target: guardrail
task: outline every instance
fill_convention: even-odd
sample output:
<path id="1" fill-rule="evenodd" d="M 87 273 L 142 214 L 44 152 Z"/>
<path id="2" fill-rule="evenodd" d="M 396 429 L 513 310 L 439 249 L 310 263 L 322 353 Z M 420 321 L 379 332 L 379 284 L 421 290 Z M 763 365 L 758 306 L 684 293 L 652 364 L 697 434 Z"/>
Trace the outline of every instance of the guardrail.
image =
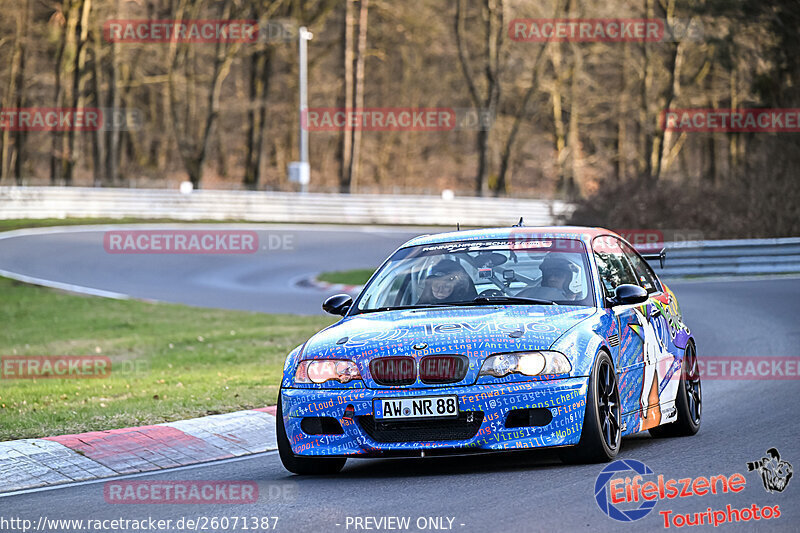
<path id="1" fill-rule="evenodd" d="M 570 204 L 560 201 L 496 198 L 459 197 L 449 200 L 431 196 L 349 195 L 334 194 L 201 190 L 186 194 L 171 190 L 59 187 L 0 187 L 0 219 L 25 218 L 103 217 L 110 218 L 169 218 L 179 220 L 238 220 L 258 222 L 305 223 L 384 224 L 491 226 L 508 226 L 522 216 L 528 226 L 555 224 L 573 208 Z M 654 265 L 658 274 L 664 278 L 787 274 L 800 273 L 800 238 L 779 239 L 694 241 L 666 244 L 667 254 L 664 270 Z"/>
<path id="2" fill-rule="evenodd" d="M 101 217 L 118 218 L 168 218 L 182 220 L 240 220 L 256 222 L 435 225 L 454 226 L 458 223 L 465 226 L 508 226 L 523 216 L 527 225 L 550 225 L 571 211 L 571 205 L 562 201 L 525 199 L 458 197 L 448 200 L 432 196 L 360 195 L 242 191 L 198 190 L 186 195 L 174 190 L 65 187 L 0 187 L 0 219 L 27 218 Z"/>
<path id="3" fill-rule="evenodd" d="M 675 279 L 740 276 L 759 276 L 800 274 L 800 238 L 778 238 L 770 239 L 699 241 L 665 242 L 666 256 L 664 268 L 660 267 L 658 260 L 649 261 L 660 278 L 668 280 Z M 343 292 L 357 294 L 363 289 L 363 285 L 347 285 L 326 283 L 311 276 L 297 281 L 299 286 L 327 292 Z"/>
<path id="4" fill-rule="evenodd" d="M 769 275 L 776 275 L 800 273 L 800 238 L 778 238 L 774 239 L 701 241 L 675 243 L 666 243 L 667 254 L 664 269 L 660 269 L 656 261 L 651 262 L 659 276 L 664 278 L 687 277 Z"/>

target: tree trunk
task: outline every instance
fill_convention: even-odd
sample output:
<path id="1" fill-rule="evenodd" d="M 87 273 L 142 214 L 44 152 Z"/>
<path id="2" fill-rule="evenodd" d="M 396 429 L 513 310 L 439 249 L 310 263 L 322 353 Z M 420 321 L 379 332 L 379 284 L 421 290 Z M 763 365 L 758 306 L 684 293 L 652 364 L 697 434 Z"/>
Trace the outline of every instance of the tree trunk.
<path id="1" fill-rule="evenodd" d="M 650 98 L 653 79 L 653 63 L 650 44 L 642 41 L 641 46 L 644 62 L 642 69 L 642 77 L 640 85 L 639 137 L 638 166 L 638 174 L 641 179 L 649 180 L 652 176 L 653 130 L 654 128 L 650 111 Z M 644 0 L 644 17 L 653 17 L 653 10 L 651 6 L 651 0 Z"/>
<path id="2" fill-rule="evenodd" d="M 614 176 L 616 182 L 620 183 L 626 180 L 628 172 L 627 167 L 627 157 L 626 150 L 628 133 L 627 122 L 629 107 L 629 97 L 628 66 L 631 61 L 630 45 L 627 42 L 623 44 L 623 60 L 621 65 L 620 78 L 621 95 L 618 102 L 616 128 L 614 146 L 616 162 Z"/>
<path id="3" fill-rule="evenodd" d="M 554 79 L 550 93 L 553 117 L 553 139 L 556 157 L 557 179 L 556 189 L 564 196 L 569 196 L 569 177 L 566 162 L 568 154 L 566 140 L 566 128 L 564 119 L 562 86 L 563 80 L 562 52 L 560 46 L 557 42 L 551 49 L 553 51 L 551 59 L 554 70 Z"/>
<path id="4" fill-rule="evenodd" d="M 353 104 L 354 91 L 353 80 L 354 53 L 353 32 L 355 23 L 354 18 L 354 0 L 345 0 L 345 18 L 343 42 L 344 42 L 343 52 L 344 74 L 343 78 L 344 84 L 344 112 L 349 113 Z M 342 130 L 340 165 L 340 192 L 349 194 L 351 184 L 352 132 L 346 127 Z"/>
<path id="5" fill-rule="evenodd" d="M 492 117 L 496 115 L 501 92 L 500 77 L 500 59 L 503 43 L 503 37 L 507 30 L 504 24 L 504 11 L 503 0 L 487 0 L 485 5 L 487 21 L 486 26 L 487 46 L 487 63 L 486 76 L 488 88 L 488 93 L 485 106 L 486 113 Z M 485 167 L 484 174 L 489 175 L 491 163 L 490 143 L 489 143 L 492 126 L 490 122 L 479 131 L 486 132 L 480 147 L 483 153 Z M 505 182 L 501 186 L 496 179 L 489 183 L 491 189 L 496 195 L 505 194 Z M 479 164 L 479 168 L 483 165 Z"/>
<path id="6" fill-rule="evenodd" d="M 201 119 L 196 111 L 197 103 L 194 94 L 195 85 L 191 83 L 181 85 L 189 88 L 190 92 L 186 96 L 188 109 L 184 121 L 180 120 L 177 110 L 180 103 L 177 96 L 177 86 L 173 69 L 168 79 L 170 103 L 180 155 L 189 178 L 195 188 L 200 188 L 203 166 L 207 156 L 210 140 L 219 111 L 219 101 L 222 84 L 229 73 L 235 55 L 241 46 L 241 42 L 229 45 L 219 40 L 215 46 L 215 53 L 209 86 L 205 117 Z M 232 4 L 224 4 L 222 8 L 221 19 L 230 19 Z M 184 66 L 186 70 L 198 68 L 196 60 L 187 59 Z M 196 71 L 191 71 L 193 76 L 189 77 L 191 82 L 195 79 Z M 188 53 L 195 49 L 190 47 L 182 49 Z M 181 56 L 174 51 L 173 60 Z M 199 126 L 199 135 L 195 135 Z"/>
<path id="7" fill-rule="evenodd" d="M 491 116 L 495 116 L 500 96 L 499 70 L 499 58 L 502 50 L 503 38 L 506 29 L 503 22 L 503 0 L 484 0 L 481 6 L 484 23 L 484 55 L 482 67 L 486 84 L 486 96 L 481 98 L 475 82 L 477 78 L 473 72 L 465 40 L 464 13 L 466 5 L 465 0 L 457 0 L 454 27 L 459 61 L 472 103 L 478 113 L 484 112 Z M 483 196 L 485 187 L 488 182 L 490 163 L 489 143 L 492 126 L 490 123 L 486 128 L 480 128 L 476 136 L 476 147 L 478 154 L 478 165 L 475 180 L 475 196 Z M 498 188 L 495 182 L 494 188 Z"/>
<path id="8" fill-rule="evenodd" d="M 717 186 L 717 155 L 715 133 L 710 132 L 706 134 L 706 156 L 708 159 L 708 166 L 706 176 L 707 183 L 713 186 Z M 716 110 L 719 105 L 717 100 L 713 92 L 713 77 L 714 65 L 712 62 L 710 71 L 705 79 L 706 93 L 708 96 L 708 107 Z"/>
<path id="9" fill-rule="evenodd" d="M 114 186 L 118 184 L 119 180 L 119 154 L 120 132 L 113 127 L 105 132 L 107 150 L 105 156 L 105 171 L 104 182 L 109 185 Z M 108 74 L 108 87 L 107 106 L 112 115 L 118 112 L 120 105 L 120 98 L 118 86 L 118 66 L 119 44 L 115 42 L 109 45 Z M 114 0 L 114 13 L 115 17 L 119 17 L 119 0 Z"/>
<path id="10" fill-rule="evenodd" d="M 98 31 L 95 31 L 93 37 L 91 53 L 92 53 L 91 90 L 91 98 L 92 106 L 99 108 L 103 107 L 103 99 L 101 93 L 101 68 L 100 35 Z M 98 187 L 102 186 L 106 180 L 105 168 L 103 164 L 104 140 L 104 132 L 95 129 L 92 133 L 93 186 Z M 114 117 L 112 112 L 111 120 L 113 121 Z"/>
<path id="11" fill-rule="evenodd" d="M 740 161 L 739 142 L 740 135 L 733 133 L 728 133 L 729 155 L 729 173 L 732 178 L 738 178 L 738 173 Z M 739 102 L 737 83 L 737 67 L 733 65 L 730 75 L 730 109 L 737 109 Z"/>
<path id="12" fill-rule="evenodd" d="M 250 107 L 247 114 L 247 146 L 246 150 L 244 184 L 249 190 L 255 190 L 259 187 L 263 147 L 263 139 L 266 122 L 266 101 L 268 93 L 271 73 L 271 60 L 273 49 L 268 45 L 265 50 L 256 51 L 251 58 L 250 81 L 249 95 L 250 99 Z"/>
<path id="13" fill-rule="evenodd" d="M 521 125 L 522 120 L 525 115 L 525 110 L 531 98 L 540 88 L 538 82 L 538 78 L 541 62 L 551 42 L 546 42 L 538 51 L 531 69 L 531 82 L 522 99 L 514 118 L 512 127 L 503 148 L 497 180 L 497 186 L 495 192 L 495 196 L 499 196 L 501 192 L 505 195 L 509 190 L 507 174 L 510 167 L 510 156 Z M 553 18 L 556 18 L 562 8 L 560 0 L 556 0 L 554 7 L 554 11 Z"/>
<path id="14" fill-rule="evenodd" d="M 367 33 L 369 0 L 360 0 L 358 35 L 356 52 L 355 81 L 353 107 L 358 110 L 364 109 L 364 94 L 365 61 L 367 38 Z M 348 173 L 350 177 L 350 190 L 355 193 L 358 187 L 360 168 L 360 153 L 362 133 L 362 129 L 358 127 L 352 130 L 352 154 L 350 160 L 350 168 Z"/>
<path id="15" fill-rule="evenodd" d="M 664 101 L 662 108 L 664 113 L 669 110 L 673 102 L 680 95 L 681 87 L 681 72 L 684 52 L 681 43 L 676 43 L 669 57 L 668 63 L 669 75 L 669 82 L 665 90 Z M 655 182 L 660 178 L 662 170 L 662 162 L 664 158 L 670 151 L 672 144 L 673 132 L 664 130 L 660 126 L 655 137 L 653 152 L 653 178 Z"/>
<path id="16" fill-rule="evenodd" d="M 495 196 L 508 192 L 508 183 L 507 176 L 510 163 L 510 156 L 521 125 L 522 120 L 525 115 L 526 108 L 532 96 L 539 88 L 537 81 L 539 66 L 549 43 L 542 46 L 539 50 L 531 70 L 532 76 L 531 82 L 522 99 L 515 115 L 512 127 L 503 147 L 495 192 Z"/>
<path id="17" fill-rule="evenodd" d="M 73 68 L 73 79 L 71 108 L 74 111 L 84 106 L 84 75 L 89 26 L 89 14 L 91 10 L 91 0 L 81 0 L 78 8 L 79 16 L 76 31 L 77 42 Z M 74 177 L 74 169 L 78 156 L 76 152 L 76 129 L 70 128 L 67 135 L 67 150 L 66 154 L 64 180 L 66 185 L 71 185 Z"/>
<path id="18" fill-rule="evenodd" d="M 64 26 L 61 31 L 60 41 L 55 63 L 54 107 L 64 107 L 64 103 L 67 99 L 64 86 L 64 78 L 67 71 L 66 64 L 67 49 L 74 45 L 73 40 L 77 23 L 77 17 L 78 13 L 72 0 L 64 0 L 62 10 L 64 21 Z M 60 183 L 65 173 L 65 157 L 67 153 L 66 139 L 61 131 L 51 131 L 52 141 L 52 151 L 50 159 L 50 174 L 51 184 L 56 185 Z"/>
<path id="19" fill-rule="evenodd" d="M 22 108 L 28 104 L 25 93 L 25 79 L 27 39 L 31 8 L 31 0 L 26 0 L 23 10 L 17 18 L 16 30 L 8 82 L 7 90 L 2 102 L 2 107 L 11 107 Z M 0 184 L 7 177 L 13 164 L 15 184 L 23 185 L 23 172 L 24 148 L 26 133 L 20 129 L 14 132 L 14 139 L 13 152 L 10 143 L 10 131 L 4 128 L 0 137 Z"/>
<path id="20" fill-rule="evenodd" d="M 584 160 L 580 137 L 580 98 L 577 86 L 581 75 L 583 60 L 580 47 L 571 42 L 573 61 L 570 78 L 569 99 L 570 104 L 569 117 L 569 126 L 567 136 L 567 145 L 571 164 L 567 193 L 570 198 L 581 198 L 584 190 L 583 175 Z"/>

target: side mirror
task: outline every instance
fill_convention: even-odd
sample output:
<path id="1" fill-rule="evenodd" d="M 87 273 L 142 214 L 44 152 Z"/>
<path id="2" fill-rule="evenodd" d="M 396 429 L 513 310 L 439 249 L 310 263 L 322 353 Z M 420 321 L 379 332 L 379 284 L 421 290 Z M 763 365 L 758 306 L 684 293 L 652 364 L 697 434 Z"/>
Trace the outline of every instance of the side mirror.
<path id="1" fill-rule="evenodd" d="M 610 303 L 612 306 L 623 305 L 631 305 L 643 303 L 647 301 L 649 297 L 647 290 L 637 285 L 629 284 L 621 284 L 616 288 L 614 297 L 610 299 Z"/>
<path id="2" fill-rule="evenodd" d="M 347 294 L 337 294 L 326 299 L 322 305 L 322 309 L 327 313 L 331 314 L 344 316 L 349 310 L 352 305 L 353 301 L 351 296 Z"/>

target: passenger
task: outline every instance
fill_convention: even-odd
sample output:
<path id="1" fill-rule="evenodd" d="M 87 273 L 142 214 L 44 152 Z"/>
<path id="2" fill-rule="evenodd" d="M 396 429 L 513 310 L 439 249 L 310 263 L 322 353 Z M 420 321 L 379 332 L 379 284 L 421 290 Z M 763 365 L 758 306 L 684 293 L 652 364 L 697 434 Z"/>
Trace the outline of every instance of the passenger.
<path id="1" fill-rule="evenodd" d="M 549 253 L 539 266 L 542 276 L 540 284 L 522 290 L 516 296 L 555 300 L 575 300 L 577 296 L 570 288 L 575 273 L 578 272 L 578 268 L 575 264 L 564 257 L 559 256 Z"/>

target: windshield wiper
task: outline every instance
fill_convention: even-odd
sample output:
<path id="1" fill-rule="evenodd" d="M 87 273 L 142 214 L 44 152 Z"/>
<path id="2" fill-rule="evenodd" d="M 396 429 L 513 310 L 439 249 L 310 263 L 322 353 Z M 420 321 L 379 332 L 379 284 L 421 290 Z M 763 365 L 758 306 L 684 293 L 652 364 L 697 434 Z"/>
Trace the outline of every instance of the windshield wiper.
<path id="1" fill-rule="evenodd" d="M 388 306 L 358 310 L 354 315 L 387 311 L 431 308 L 450 307 L 469 306 L 477 304 L 510 304 L 533 305 L 560 305 L 553 301 L 542 299 L 512 296 L 480 296 L 470 301 L 462 301 L 446 303 L 430 303 L 414 305 L 398 306 Z"/>
<path id="2" fill-rule="evenodd" d="M 428 304 L 411 305 L 401 306 L 387 306 L 375 308 L 371 308 L 360 310 L 355 314 L 373 313 L 376 312 L 400 310 L 407 310 L 437 307 L 451 307 L 454 305 L 459 305 L 457 302 L 456 304 L 450 303 L 430 303 Z"/>
<path id="3" fill-rule="evenodd" d="M 556 302 L 549 300 L 516 296 L 479 296 L 471 301 L 474 303 L 483 304 L 501 303 L 499 304 L 511 304 L 558 305 Z"/>

